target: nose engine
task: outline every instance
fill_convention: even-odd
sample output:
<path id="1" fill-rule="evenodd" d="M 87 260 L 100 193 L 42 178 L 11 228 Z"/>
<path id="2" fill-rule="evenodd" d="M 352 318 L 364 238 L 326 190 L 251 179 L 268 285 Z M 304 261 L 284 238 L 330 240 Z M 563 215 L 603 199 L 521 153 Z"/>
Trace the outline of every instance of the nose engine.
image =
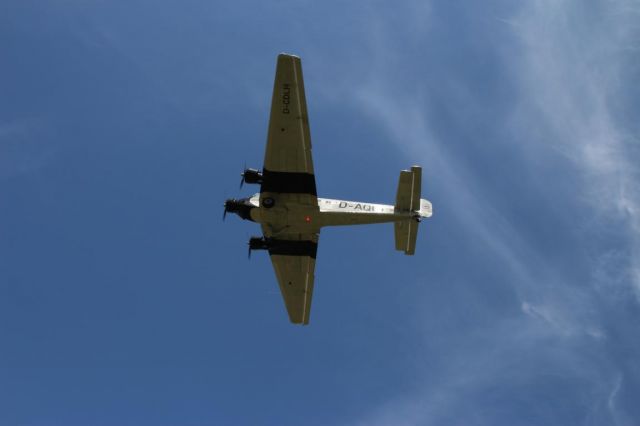
<path id="1" fill-rule="evenodd" d="M 241 217 L 242 219 L 247 220 L 252 220 L 250 214 L 252 207 L 248 203 L 246 199 L 239 200 L 235 199 L 229 199 L 225 201 L 224 206 L 223 220 L 225 219 L 228 212 L 234 213 Z"/>

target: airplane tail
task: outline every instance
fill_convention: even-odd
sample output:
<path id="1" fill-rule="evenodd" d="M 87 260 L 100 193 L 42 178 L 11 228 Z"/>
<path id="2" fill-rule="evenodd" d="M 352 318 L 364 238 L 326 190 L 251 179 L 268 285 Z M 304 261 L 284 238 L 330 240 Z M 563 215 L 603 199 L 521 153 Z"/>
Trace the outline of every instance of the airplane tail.
<path id="1" fill-rule="evenodd" d="M 394 224 L 395 242 L 396 250 L 403 251 L 407 255 L 413 255 L 415 250 L 419 221 L 424 217 L 430 217 L 432 214 L 432 205 L 428 200 L 420 198 L 421 194 L 422 168 L 418 166 L 413 166 L 410 171 L 405 170 L 401 171 L 398 186 L 395 208 L 395 212 L 411 212 L 414 214 L 405 220 L 397 221 Z"/>

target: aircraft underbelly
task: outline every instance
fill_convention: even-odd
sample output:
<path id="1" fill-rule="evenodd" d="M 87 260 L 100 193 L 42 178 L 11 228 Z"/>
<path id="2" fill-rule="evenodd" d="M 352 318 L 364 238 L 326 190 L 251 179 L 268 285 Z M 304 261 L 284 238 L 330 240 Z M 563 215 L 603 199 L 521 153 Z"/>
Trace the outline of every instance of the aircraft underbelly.
<path id="1" fill-rule="evenodd" d="M 282 233 L 290 234 L 293 233 L 307 234 L 305 233 L 317 233 L 320 227 L 319 214 L 318 209 L 297 207 L 296 209 L 290 209 L 283 207 L 278 208 L 274 207 L 269 209 L 263 208 L 256 209 L 255 217 L 260 218 L 259 222 L 267 228 L 265 229 L 270 229 L 272 235 L 265 235 L 269 237 Z"/>

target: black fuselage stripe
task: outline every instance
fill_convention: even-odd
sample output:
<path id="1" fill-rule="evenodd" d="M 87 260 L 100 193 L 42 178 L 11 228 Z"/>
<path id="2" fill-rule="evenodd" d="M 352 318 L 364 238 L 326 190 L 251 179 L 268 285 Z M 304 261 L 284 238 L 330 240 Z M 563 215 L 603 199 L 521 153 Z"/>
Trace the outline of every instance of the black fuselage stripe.
<path id="1" fill-rule="evenodd" d="M 277 240 L 273 239 L 269 239 L 269 254 L 272 255 L 301 256 L 308 256 L 314 259 L 316 258 L 317 250 L 317 243 L 312 241 Z"/>
<path id="2" fill-rule="evenodd" d="M 264 169 L 263 174 L 261 188 L 261 193 L 269 192 L 276 193 L 286 193 L 309 194 L 317 196 L 315 177 L 313 174 L 301 172 L 280 172 Z"/>

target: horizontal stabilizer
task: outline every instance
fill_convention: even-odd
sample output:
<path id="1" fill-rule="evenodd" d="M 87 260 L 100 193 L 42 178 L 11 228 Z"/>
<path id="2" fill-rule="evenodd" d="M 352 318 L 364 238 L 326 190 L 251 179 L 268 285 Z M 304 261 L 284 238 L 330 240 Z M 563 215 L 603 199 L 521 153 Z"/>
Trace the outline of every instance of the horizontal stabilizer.
<path id="1" fill-rule="evenodd" d="M 395 222 L 394 227 L 396 250 L 403 251 L 408 255 L 413 255 L 415 250 L 419 220 L 422 217 L 427 217 L 431 216 L 431 202 L 420 198 L 421 192 L 422 169 L 418 166 L 412 166 L 411 171 L 405 170 L 401 171 L 398 186 L 395 208 L 395 213 L 410 213 L 406 219 Z"/>
<path id="2" fill-rule="evenodd" d="M 413 255 L 415 252 L 416 243 L 418 227 L 419 223 L 413 219 L 399 221 L 394 223 L 395 238 L 396 250 L 404 251 L 406 255 Z"/>
<path id="3" fill-rule="evenodd" d="M 421 167 L 417 166 L 413 166 L 411 171 L 405 170 L 401 171 L 398 186 L 395 207 L 397 211 L 414 211 L 420 209 L 421 177 Z"/>

